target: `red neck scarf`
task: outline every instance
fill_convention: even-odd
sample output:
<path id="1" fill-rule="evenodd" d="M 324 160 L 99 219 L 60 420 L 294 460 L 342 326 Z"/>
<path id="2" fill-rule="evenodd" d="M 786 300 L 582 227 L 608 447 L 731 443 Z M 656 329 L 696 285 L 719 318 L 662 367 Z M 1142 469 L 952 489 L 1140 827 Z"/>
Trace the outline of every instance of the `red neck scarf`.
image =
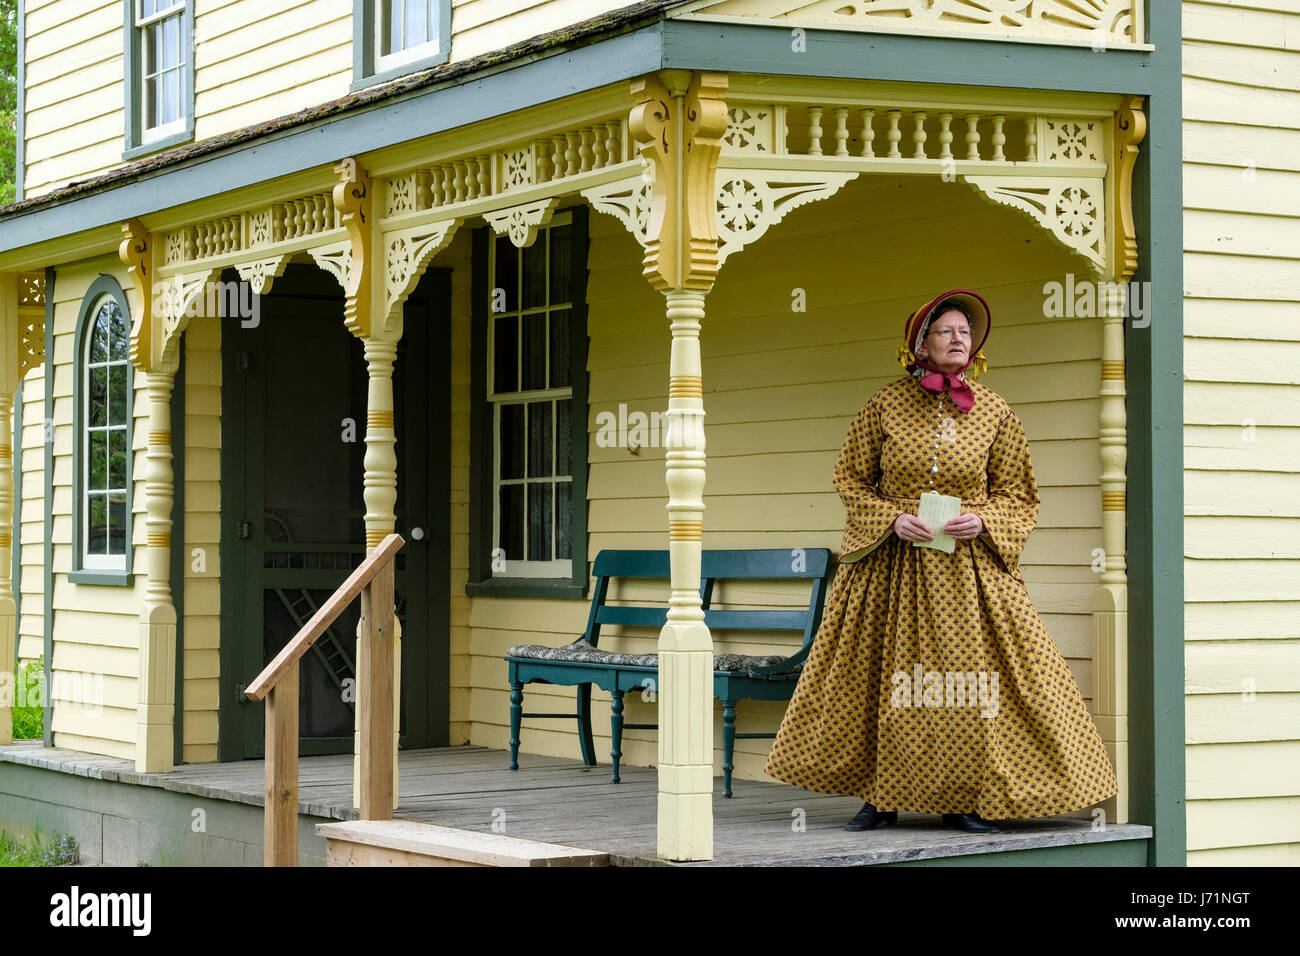
<path id="1" fill-rule="evenodd" d="M 915 364 L 929 373 L 919 376 L 918 381 L 922 388 L 934 394 L 940 394 L 946 390 L 950 392 L 954 404 L 964 413 L 969 412 L 974 403 L 974 393 L 964 376 L 965 369 L 970 365 L 969 361 L 963 369 L 955 373 L 944 372 L 933 368 L 917 358 Z"/>

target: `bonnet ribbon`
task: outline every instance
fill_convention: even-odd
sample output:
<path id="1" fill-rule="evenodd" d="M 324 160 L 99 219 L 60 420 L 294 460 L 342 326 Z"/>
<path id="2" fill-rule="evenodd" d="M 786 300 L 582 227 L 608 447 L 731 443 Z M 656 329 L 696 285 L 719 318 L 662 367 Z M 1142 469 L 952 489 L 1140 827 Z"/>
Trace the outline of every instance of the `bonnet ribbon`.
<path id="1" fill-rule="evenodd" d="M 974 394 L 961 372 L 955 373 L 942 372 L 924 365 L 918 360 L 916 364 L 930 373 L 919 377 L 919 384 L 926 390 L 934 394 L 940 394 L 946 389 L 950 392 L 954 404 L 964 413 L 970 411 L 974 403 Z"/>

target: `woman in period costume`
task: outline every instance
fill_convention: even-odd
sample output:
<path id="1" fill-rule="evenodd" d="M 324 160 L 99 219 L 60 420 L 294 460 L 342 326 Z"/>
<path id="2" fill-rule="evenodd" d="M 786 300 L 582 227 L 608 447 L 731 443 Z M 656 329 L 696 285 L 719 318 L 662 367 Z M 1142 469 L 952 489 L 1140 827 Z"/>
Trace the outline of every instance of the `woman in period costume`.
<path id="1" fill-rule="evenodd" d="M 1019 568 L 1019 555 L 1037 519 L 1039 498 L 1024 430 L 1004 399 L 972 379 L 986 367 L 982 349 L 991 328 L 989 308 L 979 294 L 959 289 L 931 300 L 909 316 L 898 360 L 909 374 L 880 388 L 859 412 L 845 441 L 832 478 L 848 512 L 840 562 L 828 597 L 821 627 L 766 763 L 766 774 L 808 790 L 859 795 L 866 803 L 845 829 L 864 830 L 897 821 L 897 811 L 943 814 L 945 824 L 978 833 L 997 830 L 988 820 L 1058 815 L 1102 801 L 1118 792 L 1114 770 L 1068 666 L 1030 601 Z M 960 514 L 942 527 L 956 542 L 952 554 L 911 543 L 933 540 L 933 530 L 917 517 L 919 496 L 929 490 L 961 499 Z"/>

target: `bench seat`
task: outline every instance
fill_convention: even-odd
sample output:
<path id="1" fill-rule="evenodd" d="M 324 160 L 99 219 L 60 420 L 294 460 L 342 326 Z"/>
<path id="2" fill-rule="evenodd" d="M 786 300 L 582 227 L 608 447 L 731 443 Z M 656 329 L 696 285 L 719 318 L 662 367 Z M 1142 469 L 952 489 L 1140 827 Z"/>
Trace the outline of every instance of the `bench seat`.
<path id="1" fill-rule="evenodd" d="M 564 647 L 522 643 L 509 648 L 506 655 L 510 688 L 510 769 L 517 770 L 522 718 L 576 718 L 580 751 L 586 765 L 596 765 L 591 726 L 591 687 L 599 687 L 611 694 L 612 781 L 618 783 L 623 729 L 658 729 L 658 724 L 634 724 L 623 721 L 624 696 L 627 692 L 654 693 L 658 688 L 658 653 L 628 654 L 599 648 L 602 626 L 659 630 L 666 622 L 670 564 L 668 551 L 607 550 L 599 552 L 593 566 L 595 584 L 586 632 Z M 831 573 L 831 555 L 827 549 L 793 548 L 789 549 L 707 550 L 701 554 L 701 604 L 706 625 L 718 641 L 726 631 L 757 632 L 794 632 L 801 640 L 787 655 L 748 655 L 724 653 L 714 655 L 713 692 L 722 703 L 724 795 L 730 797 L 735 739 L 773 739 L 775 733 L 738 733 L 735 726 L 737 704 L 742 700 L 790 700 L 819 627 Z M 812 585 L 806 608 L 722 609 L 711 607 L 718 581 L 803 579 Z M 524 687 L 532 682 L 577 688 L 576 713 L 524 713 Z M 654 603 L 608 603 L 612 582 L 622 579 L 663 580 L 664 600 Z"/>

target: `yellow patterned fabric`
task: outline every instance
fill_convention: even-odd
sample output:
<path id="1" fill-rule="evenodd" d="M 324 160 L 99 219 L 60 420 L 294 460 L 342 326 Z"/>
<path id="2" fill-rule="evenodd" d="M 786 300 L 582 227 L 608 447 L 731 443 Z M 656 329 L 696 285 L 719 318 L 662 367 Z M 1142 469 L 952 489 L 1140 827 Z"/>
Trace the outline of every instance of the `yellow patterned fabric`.
<path id="1" fill-rule="evenodd" d="M 862 409 L 849 430 L 833 478 L 847 511 L 842 560 L 830 589 L 820 629 L 766 763 L 765 773 L 790 784 L 819 792 L 855 795 L 882 811 L 979 814 L 989 820 L 1049 816 L 1093 805 L 1117 793 L 1115 771 L 1068 666 L 1029 599 L 1019 568 L 1020 554 L 1037 519 L 1039 500 L 1026 438 L 1019 419 L 999 395 L 974 382 L 976 402 L 969 413 L 958 412 L 947 393 L 932 395 L 910 376 L 882 387 Z M 986 528 L 975 541 L 958 541 L 953 554 L 914 546 L 893 534 L 892 523 L 901 513 L 917 514 L 919 495 L 931 489 L 962 498 L 961 511 L 979 513 Z"/>

